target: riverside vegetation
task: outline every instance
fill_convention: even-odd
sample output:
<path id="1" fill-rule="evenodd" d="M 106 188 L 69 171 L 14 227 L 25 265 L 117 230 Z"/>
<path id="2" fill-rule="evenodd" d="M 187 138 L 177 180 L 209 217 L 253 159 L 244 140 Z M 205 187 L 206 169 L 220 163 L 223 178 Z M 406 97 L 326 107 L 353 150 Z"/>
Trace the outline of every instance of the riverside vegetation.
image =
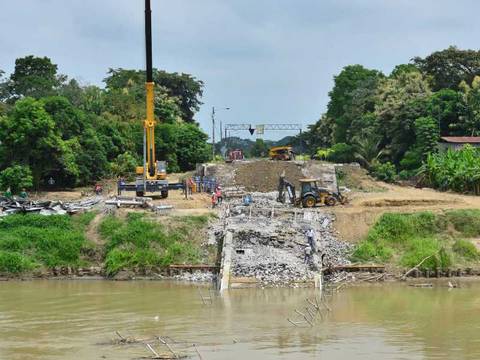
<path id="1" fill-rule="evenodd" d="M 374 261 L 389 263 L 400 268 L 412 268 L 428 257 L 419 269 L 444 269 L 456 266 L 470 266 L 478 263 L 480 259 L 480 254 L 475 246 L 469 239 L 480 237 L 480 210 L 453 210 L 442 213 L 422 212 L 409 214 L 389 213 L 383 214 L 369 232 L 366 238 L 358 244 L 353 254 L 352 259 L 359 262 Z"/>
<path id="2" fill-rule="evenodd" d="M 192 216 L 174 217 L 163 223 L 159 223 L 142 214 L 130 213 L 124 219 L 114 215 L 110 215 L 104 218 L 99 227 L 100 242 L 91 241 L 86 235 L 89 224 L 97 214 L 93 211 L 74 216 L 60 215 L 46 217 L 39 215 L 12 215 L 0 220 L 0 274 L 28 274 L 61 266 L 68 266 L 74 268 L 90 266 L 100 261 L 104 266 L 105 274 L 111 277 L 121 270 L 132 270 L 143 275 L 150 270 L 161 270 L 171 264 L 185 262 L 195 264 L 204 261 L 214 261 L 216 249 L 203 246 L 209 216 Z"/>

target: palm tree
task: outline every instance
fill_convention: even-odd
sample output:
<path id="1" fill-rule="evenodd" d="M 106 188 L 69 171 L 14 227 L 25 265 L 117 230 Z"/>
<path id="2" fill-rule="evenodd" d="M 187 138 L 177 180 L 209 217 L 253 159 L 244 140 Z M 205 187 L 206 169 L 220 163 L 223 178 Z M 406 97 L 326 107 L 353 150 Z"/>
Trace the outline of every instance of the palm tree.
<path id="1" fill-rule="evenodd" d="M 358 162 L 368 170 L 370 170 L 375 163 L 379 161 L 380 157 L 387 154 L 387 150 L 381 147 L 381 141 L 380 137 L 371 134 L 363 136 L 354 138 L 353 144 L 355 151 L 354 155 Z"/>

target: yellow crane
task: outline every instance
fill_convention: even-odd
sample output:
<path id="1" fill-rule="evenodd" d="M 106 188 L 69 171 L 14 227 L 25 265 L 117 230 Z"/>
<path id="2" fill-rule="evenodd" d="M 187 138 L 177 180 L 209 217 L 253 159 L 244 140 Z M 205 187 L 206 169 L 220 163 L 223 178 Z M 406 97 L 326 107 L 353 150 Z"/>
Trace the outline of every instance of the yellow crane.
<path id="1" fill-rule="evenodd" d="M 144 130 L 143 145 L 143 165 L 136 168 L 137 177 L 134 185 L 129 185 L 119 181 L 119 194 L 122 190 L 131 191 L 135 191 L 137 196 L 143 196 L 147 192 L 151 193 L 160 192 L 162 198 L 168 197 L 168 193 L 169 185 L 167 180 L 166 161 L 157 161 L 155 153 L 155 137 L 154 135 L 156 122 L 154 112 L 154 89 L 152 59 L 152 26 L 151 13 L 152 13 L 150 0 L 145 0 L 145 28 L 146 50 L 146 118 L 143 123 Z"/>

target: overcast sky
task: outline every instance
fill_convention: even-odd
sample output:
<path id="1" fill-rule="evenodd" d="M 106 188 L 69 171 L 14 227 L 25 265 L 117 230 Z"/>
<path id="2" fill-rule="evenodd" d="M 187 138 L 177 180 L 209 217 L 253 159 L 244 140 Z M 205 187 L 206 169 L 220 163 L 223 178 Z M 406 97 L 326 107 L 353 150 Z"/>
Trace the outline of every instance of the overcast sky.
<path id="1" fill-rule="evenodd" d="M 230 111 L 218 112 L 217 119 L 230 123 L 300 123 L 305 126 L 316 121 L 325 110 L 333 78 L 344 66 L 357 63 L 389 73 L 396 64 L 405 63 L 415 56 L 422 56 L 450 45 L 476 49 L 480 47 L 480 24 L 477 20 L 480 2 L 473 0 L 172 0 L 152 0 L 153 20 L 154 66 L 168 71 L 190 73 L 205 82 L 204 105 L 196 117 L 206 131 L 211 132 L 210 107 L 231 107 Z M 144 68 L 144 47 L 143 0 L 0 0 L 0 68 L 11 73 L 15 58 L 31 54 L 50 57 L 59 67 L 60 72 L 79 79 L 82 83 L 102 85 L 108 67 Z M 293 133 L 267 133 L 265 138 L 279 138 Z"/>

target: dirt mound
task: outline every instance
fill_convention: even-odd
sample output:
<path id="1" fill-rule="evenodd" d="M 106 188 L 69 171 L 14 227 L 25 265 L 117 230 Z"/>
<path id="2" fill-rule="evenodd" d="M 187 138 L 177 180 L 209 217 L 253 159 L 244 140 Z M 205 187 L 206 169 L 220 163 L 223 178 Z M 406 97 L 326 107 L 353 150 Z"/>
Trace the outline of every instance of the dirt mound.
<path id="1" fill-rule="evenodd" d="M 294 162 L 266 161 L 253 161 L 255 162 L 241 163 L 237 164 L 237 169 L 235 179 L 236 185 L 244 186 L 247 191 L 268 192 L 277 190 L 278 186 L 279 177 L 284 171 L 286 179 L 294 183 L 297 188 L 299 184 L 298 180 L 304 177 L 302 172 L 301 165 Z"/>

